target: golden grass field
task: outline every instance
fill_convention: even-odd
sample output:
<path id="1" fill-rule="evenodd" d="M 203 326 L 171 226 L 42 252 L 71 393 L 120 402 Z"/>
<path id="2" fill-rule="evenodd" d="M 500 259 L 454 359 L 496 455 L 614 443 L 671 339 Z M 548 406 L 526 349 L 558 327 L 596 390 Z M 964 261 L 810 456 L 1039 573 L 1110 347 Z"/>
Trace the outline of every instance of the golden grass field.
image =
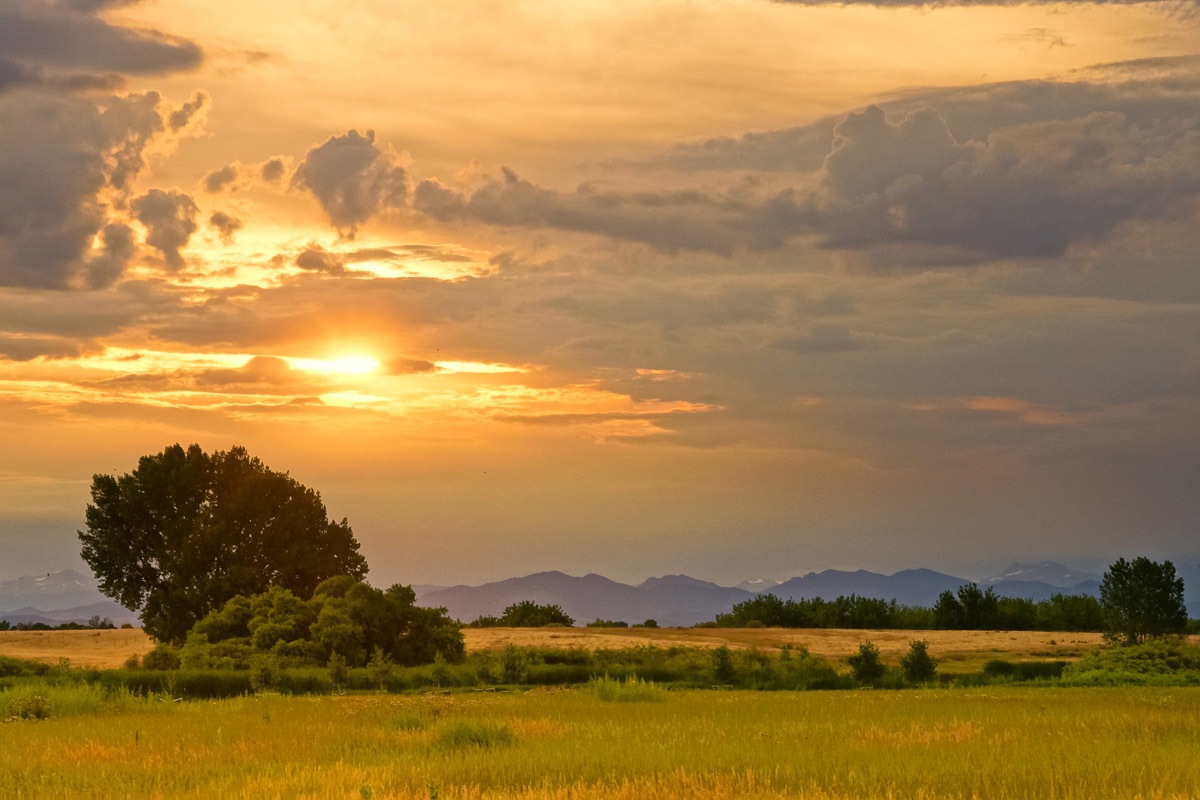
<path id="1" fill-rule="evenodd" d="M 613 648 L 651 645 L 661 647 L 679 646 L 775 649 L 786 644 L 806 647 L 811 652 L 834 660 L 854 652 L 862 641 L 873 640 L 887 661 L 895 661 L 915 638 L 928 641 L 930 652 L 940 660 L 940 670 L 947 673 L 977 670 L 991 658 L 1071 660 L 1102 643 L 1101 634 L 1081 633 L 813 629 L 631 628 L 552 628 L 530 629 L 497 628 L 463 630 L 468 651 L 501 648 L 507 645 L 553 647 Z M 144 655 L 154 644 L 140 629 L 111 630 L 0 632 L 0 655 L 55 663 L 61 658 L 68 658 L 74 666 L 117 668 L 132 654 Z"/>
<path id="2" fill-rule="evenodd" d="M 609 702 L 588 687 L 497 694 L 300 696 L 263 695 L 175 704 L 154 696 L 106 695 L 97 687 L 41 687 L 56 712 L 50 720 L 0 723 L 0 797 L 15 800 L 58 798 L 337 798 L 341 800 L 1020 800 L 1191 800 L 1200 796 L 1200 688 L 1065 688 L 1004 686 L 981 689 L 865 690 L 816 692 L 660 691 L 644 702 Z"/>

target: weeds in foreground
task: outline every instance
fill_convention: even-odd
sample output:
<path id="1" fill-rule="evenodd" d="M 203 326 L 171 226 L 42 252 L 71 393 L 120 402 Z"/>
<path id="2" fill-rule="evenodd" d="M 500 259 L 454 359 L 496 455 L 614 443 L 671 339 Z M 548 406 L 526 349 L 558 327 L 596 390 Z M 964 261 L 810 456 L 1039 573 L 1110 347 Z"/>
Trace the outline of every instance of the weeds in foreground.
<path id="1" fill-rule="evenodd" d="M 593 692 L 598 699 L 605 702 L 657 702 L 666 698 L 667 690 L 651 681 L 639 679 L 636 675 L 631 675 L 623 680 L 612 678 L 606 674 L 602 677 L 594 678 L 590 683 Z"/>

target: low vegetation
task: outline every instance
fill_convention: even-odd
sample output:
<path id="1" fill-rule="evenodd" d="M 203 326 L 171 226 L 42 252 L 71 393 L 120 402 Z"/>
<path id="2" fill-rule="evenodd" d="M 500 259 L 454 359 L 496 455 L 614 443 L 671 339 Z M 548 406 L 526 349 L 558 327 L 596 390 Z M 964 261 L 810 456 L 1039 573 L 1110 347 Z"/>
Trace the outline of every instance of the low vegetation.
<path id="1" fill-rule="evenodd" d="M 472 800 L 483 797 L 516 800 L 661 798 L 667 800 L 727 798 L 853 800 L 895 798 L 1021 800 L 1032 797 L 1191 798 L 1198 786 L 1194 755 L 1200 747 L 1200 688 L 1056 689 L 1015 686 L 955 690 L 769 693 L 666 690 L 653 702 L 608 702 L 587 686 L 578 689 L 496 693 L 290 697 L 269 694 L 180 704 L 155 695 L 41 720 L 28 719 L 0 725 L 0 797 L 182 798 L 325 797 Z M 55 711 L 66 695 L 46 696 Z"/>

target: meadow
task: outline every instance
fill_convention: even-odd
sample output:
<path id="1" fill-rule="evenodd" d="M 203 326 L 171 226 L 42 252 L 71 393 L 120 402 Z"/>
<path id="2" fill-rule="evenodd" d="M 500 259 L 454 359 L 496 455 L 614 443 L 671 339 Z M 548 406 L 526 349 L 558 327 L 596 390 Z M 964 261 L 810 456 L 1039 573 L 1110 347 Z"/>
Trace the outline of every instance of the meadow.
<path id="1" fill-rule="evenodd" d="M 57 712 L 48 720 L 0 724 L 0 796 L 7 798 L 380 798 L 546 800 L 609 798 L 807 798 L 811 800 L 1119 798 L 1195 798 L 1200 791 L 1200 689 L 995 687 L 956 690 L 799 692 L 680 691 L 611 682 L 582 687 L 505 693 L 315 696 L 262 695 L 182 703 L 83 686 L 42 687 Z"/>
<path id="2" fill-rule="evenodd" d="M 1002 632 L 984 631 L 932 631 L 829 629 L 627 628 L 467 628 L 463 630 L 467 651 L 499 650 L 507 646 L 556 648 L 583 647 L 590 650 L 639 646 L 716 648 L 723 645 L 735 649 L 775 650 L 786 645 L 806 648 L 812 654 L 834 659 L 849 655 L 864 639 L 875 642 L 885 659 L 894 662 L 914 639 L 925 639 L 940 662 L 939 669 L 945 673 L 977 671 L 992 658 L 1071 660 L 1102 645 L 1102 635 L 1091 633 Z M 0 656 L 33 659 L 52 664 L 65 657 L 75 665 L 110 669 L 119 667 L 132 655 L 144 656 L 154 644 L 140 629 L 117 630 L 41 631 L 0 631 Z"/>

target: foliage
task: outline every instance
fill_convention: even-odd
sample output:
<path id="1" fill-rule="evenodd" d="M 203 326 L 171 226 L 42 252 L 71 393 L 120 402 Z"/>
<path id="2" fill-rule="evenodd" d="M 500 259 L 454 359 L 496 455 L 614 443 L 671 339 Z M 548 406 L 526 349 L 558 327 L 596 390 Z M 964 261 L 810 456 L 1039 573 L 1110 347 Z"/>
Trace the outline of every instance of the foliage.
<path id="1" fill-rule="evenodd" d="M 1191 644 L 1179 639 L 1164 638 L 1151 640 L 1143 644 L 1100 650 L 1088 654 L 1064 670 L 1063 677 L 1068 683 L 1110 685 L 1120 683 L 1200 684 L 1200 645 Z"/>
<path id="2" fill-rule="evenodd" d="M 587 628 L 628 628 L 629 626 L 628 622 L 621 621 L 605 620 L 597 618 L 595 621 L 585 624 Z"/>
<path id="3" fill-rule="evenodd" d="M 515 739 L 512 728 L 506 723 L 489 720 L 477 720 L 464 719 L 451 721 L 438 729 L 434 740 L 436 748 L 453 750 L 466 749 L 488 749 L 494 747 L 511 745 Z"/>
<path id="4" fill-rule="evenodd" d="M 900 660 L 900 666 L 906 680 L 911 683 L 925 683 L 930 681 L 935 677 L 937 662 L 928 654 L 928 642 L 923 640 L 915 640 L 910 643 L 909 651 Z"/>
<path id="5" fill-rule="evenodd" d="M 1059 679 L 1068 663 L 1063 661 L 1020 661 L 1016 662 L 1000 659 L 992 659 L 985 663 L 983 669 L 984 676 L 1005 681 L 1017 681 L 1050 680 Z"/>
<path id="6" fill-rule="evenodd" d="M 1102 578 L 1100 590 L 1106 637 L 1115 643 L 1126 644 L 1139 644 L 1156 637 L 1183 633 L 1187 624 L 1187 614 L 1183 599 L 1184 585 L 1182 578 L 1177 578 L 1174 566 L 1170 561 L 1156 562 L 1144 557 L 1139 557 L 1128 563 L 1123 557 L 1112 564 Z"/>
<path id="7" fill-rule="evenodd" d="M 375 654 L 388 663 L 407 665 L 431 663 L 439 655 L 449 662 L 460 662 L 466 654 L 459 626 L 447 616 L 444 609 L 418 608 L 412 588 L 397 585 L 383 591 L 347 576 L 337 576 L 319 584 L 310 600 L 303 600 L 288 590 L 277 586 L 252 597 L 235 597 L 199 621 L 190 632 L 182 652 L 184 666 L 192 668 L 246 668 L 254 657 L 269 655 L 284 667 L 317 666 L 339 657 L 349 669 L 365 666 Z"/>
<path id="8" fill-rule="evenodd" d="M 79 532 L 83 557 L 96 575 L 102 592 L 130 609 L 140 609 L 144 628 L 156 639 L 179 644 L 198 620 L 237 596 L 259 594 L 276 585 L 307 599 L 320 582 L 337 574 L 361 578 L 368 569 L 347 521 L 331 522 L 319 495 L 283 473 L 272 471 L 240 446 L 208 455 L 196 444 L 185 450 L 176 443 L 157 455 L 143 456 L 134 472 L 117 477 L 105 474 L 94 475 L 86 514 L 87 530 Z"/>
<path id="9" fill-rule="evenodd" d="M 723 645 L 712 650 L 712 675 L 714 683 L 721 685 L 731 685 L 736 677 L 736 669 L 733 661 L 731 649 Z"/>
<path id="10" fill-rule="evenodd" d="M 565 613 L 558 604 L 538 604 L 528 599 L 508 606 L 500 617 L 482 616 L 467 625 L 470 627 L 521 627 L 532 628 L 558 625 L 569 627 L 574 626 L 574 619 Z"/>
<path id="11" fill-rule="evenodd" d="M 16 720 L 41 720 L 48 719 L 52 713 L 52 704 L 44 694 L 36 691 L 30 691 L 17 694 L 10 698 L 6 706 L 7 719 Z"/>
<path id="12" fill-rule="evenodd" d="M 816 598 L 796 600 L 790 598 L 785 600 L 767 592 L 734 605 L 729 613 L 717 616 L 716 623 L 722 627 L 756 627 L 756 623 L 768 627 L 809 628 L 930 628 L 933 620 L 927 610 L 900 605 L 895 602 L 852 595 L 839 597 L 832 601 Z"/>
<path id="13" fill-rule="evenodd" d="M 0 656 L 0 677 L 22 677 L 43 676 L 51 669 L 49 665 L 38 661 Z"/>
<path id="14" fill-rule="evenodd" d="M 716 616 L 716 621 L 698 626 L 816 628 L 946 630 L 976 629 L 1070 631 L 1100 631 L 1102 626 L 1099 600 L 1090 596 L 1056 594 L 1048 600 L 1039 602 L 1016 598 L 998 597 L 990 587 L 986 591 L 969 583 L 955 592 L 944 591 L 933 608 L 901 605 L 895 602 L 849 595 L 829 601 L 820 598 L 802 599 L 781 599 L 771 593 L 761 594 L 734 605 L 730 612 Z"/>
<path id="15" fill-rule="evenodd" d="M 860 644 L 858 652 L 848 657 L 847 661 L 850 666 L 853 679 L 862 684 L 875 686 L 885 677 L 886 669 L 881 660 L 878 648 L 873 642 L 867 641 Z"/>
<path id="16" fill-rule="evenodd" d="M 594 694 L 600 701 L 625 703 L 632 702 L 657 702 L 666 698 L 666 690 L 653 682 L 640 679 L 635 675 L 628 676 L 623 681 L 604 675 L 603 677 L 595 678 L 590 681 L 590 685 Z"/>

